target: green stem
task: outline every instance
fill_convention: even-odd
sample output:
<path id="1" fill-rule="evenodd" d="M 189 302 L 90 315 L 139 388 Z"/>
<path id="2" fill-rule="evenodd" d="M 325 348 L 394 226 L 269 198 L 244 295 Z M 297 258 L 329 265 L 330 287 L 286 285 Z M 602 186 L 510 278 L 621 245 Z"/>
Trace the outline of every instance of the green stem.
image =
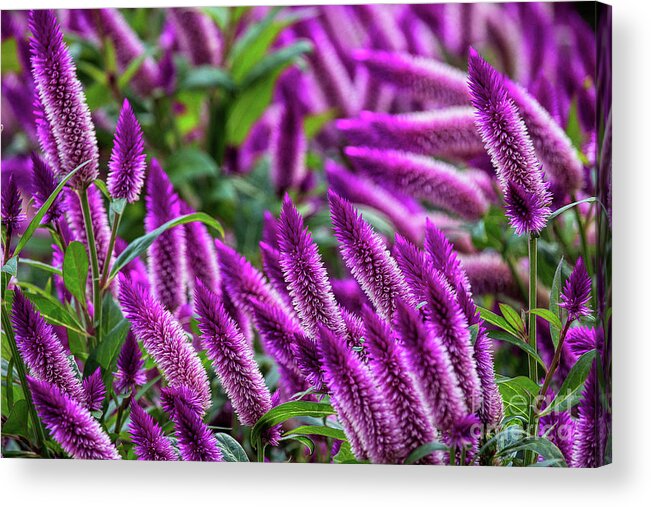
<path id="1" fill-rule="evenodd" d="M 110 270 L 110 260 L 112 256 L 117 236 L 119 226 L 122 216 L 121 214 L 116 213 L 114 217 L 113 222 L 110 239 L 106 254 L 105 261 L 102 272 L 100 284 L 100 290 L 104 291 L 108 287 L 106 287 Z"/>
<path id="2" fill-rule="evenodd" d="M 585 265 L 590 276 L 592 276 L 593 269 L 591 263 L 589 262 L 587 238 L 585 228 L 580 213 L 579 206 L 574 206 L 573 210 L 579 231 L 580 236 L 581 246 L 583 257 Z M 572 196 L 572 201 L 577 201 L 576 196 Z"/>
<path id="3" fill-rule="evenodd" d="M 529 344 L 537 353 L 536 315 L 531 311 L 537 307 L 537 235 L 530 234 L 528 243 L 529 251 L 529 305 L 528 322 Z M 538 370 L 536 360 L 530 356 L 529 359 L 529 376 L 534 383 L 538 386 Z M 534 400 L 531 401 L 529 413 L 529 419 L 531 430 L 534 426 L 535 407 Z M 526 463 L 533 463 L 535 459 L 536 454 L 530 450 L 525 453 L 525 459 Z"/>
<path id="4" fill-rule="evenodd" d="M 11 352 L 20 381 L 24 397 L 27 403 L 28 409 L 34 428 L 36 436 L 38 448 L 43 451 L 46 458 L 49 457 L 49 452 L 45 444 L 46 436 L 42 425 L 35 408 L 27 382 L 27 378 L 25 366 L 16 345 L 15 338 L 6 306 L 2 305 L 2 326 L 10 346 Z"/>
<path id="5" fill-rule="evenodd" d="M 86 189 L 82 189 L 78 194 L 82 210 L 89 253 L 90 258 L 93 283 L 93 301 L 94 321 L 93 326 L 95 330 L 95 345 L 101 344 L 101 329 L 102 312 L 99 263 L 89 203 Z"/>
<path id="6" fill-rule="evenodd" d="M 257 453 L 257 461 L 261 463 L 264 462 L 264 454 L 265 448 L 264 444 L 260 441 L 259 441 L 256 449 Z"/>

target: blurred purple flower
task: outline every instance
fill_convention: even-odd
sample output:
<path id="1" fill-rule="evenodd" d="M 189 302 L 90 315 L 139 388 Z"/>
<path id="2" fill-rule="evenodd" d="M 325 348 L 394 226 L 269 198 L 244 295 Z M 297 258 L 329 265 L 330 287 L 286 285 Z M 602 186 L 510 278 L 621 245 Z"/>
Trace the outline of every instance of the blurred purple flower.
<path id="1" fill-rule="evenodd" d="M 1 211 L 2 223 L 8 228 L 16 229 L 25 219 L 25 214 L 22 209 L 22 198 L 14 179 L 11 175 L 7 182 L 2 185 L 2 200 Z"/>
<path id="2" fill-rule="evenodd" d="M 199 279 L 210 289 L 217 292 L 221 291 L 221 278 L 214 241 L 207 228 L 202 222 L 191 222 L 184 225 L 186 246 L 185 245 L 186 262 L 188 273 L 188 286 L 192 287 L 195 279 Z M 180 210 L 183 215 L 190 214 L 195 212 L 192 208 L 183 201 L 180 201 Z"/>
<path id="3" fill-rule="evenodd" d="M 222 56 L 222 43 L 220 34 L 212 19 L 197 8 L 174 8 L 166 10 L 174 25 L 179 44 L 182 50 L 191 60 L 194 65 L 204 65 L 219 66 Z"/>
<path id="4" fill-rule="evenodd" d="M 34 203 L 39 210 L 56 188 L 58 183 L 53 171 L 47 162 L 36 153 L 32 153 L 32 194 L 34 198 Z M 59 194 L 46 213 L 43 219 L 43 223 L 54 223 L 64 214 L 64 204 Z"/>

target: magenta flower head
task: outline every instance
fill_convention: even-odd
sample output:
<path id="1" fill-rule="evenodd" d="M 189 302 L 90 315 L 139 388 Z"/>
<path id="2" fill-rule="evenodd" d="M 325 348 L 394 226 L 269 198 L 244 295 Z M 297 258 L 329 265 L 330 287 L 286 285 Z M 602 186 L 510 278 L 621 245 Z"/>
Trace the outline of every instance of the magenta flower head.
<path id="1" fill-rule="evenodd" d="M 168 310 L 173 311 L 186 302 L 185 291 L 186 284 L 185 245 L 185 236 L 183 227 L 175 227 L 166 231 L 157 238 L 149 249 L 149 266 L 150 278 L 154 295 Z M 152 159 L 147 184 L 145 227 L 146 231 L 150 232 L 172 219 L 177 218 L 180 214 L 180 201 L 168 177 L 156 159 Z"/>
<path id="2" fill-rule="evenodd" d="M 53 329 L 35 309 L 32 304 L 19 289 L 15 289 L 12 310 L 12 323 L 14 328 L 16 344 L 19 352 L 30 373 L 34 378 L 54 385 L 66 395 L 82 403 L 86 400 L 81 383 L 74 373 L 63 346 Z"/>
<path id="3" fill-rule="evenodd" d="M 347 435 L 352 434 L 352 439 L 357 438 L 373 463 L 394 463 L 400 453 L 397 447 L 397 433 L 394 419 L 389 411 L 382 394 L 377 388 L 369 371 L 341 337 L 336 335 L 323 326 L 320 326 L 319 348 L 323 363 L 325 382 L 331 394 L 331 400 L 340 417 L 342 424 Z M 356 453 L 361 450 L 352 449 Z"/>
<path id="4" fill-rule="evenodd" d="M 136 338 L 131 329 L 127 335 L 117 359 L 117 370 L 115 374 L 115 388 L 117 392 L 123 393 L 132 392 L 138 387 L 144 384 L 146 380 L 144 368 L 144 361 Z"/>
<path id="5" fill-rule="evenodd" d="M 114 460 L 120 459 L 120 455 L 108 436 L 101 427 L 99 423 L 83 405 L 82 403 L 69 396 L 55 385 L 48 382 L 29 377 L 28 381 L 34 404 L 39 417 L 54 438 L 68 455 L 76 459 Z"/>
<path id="6" fill-rule="evenodd" d="M 316 337 L 318 324 L 323 324 L 338 335 L 343 337 L 346 333 L 346 328 L 332 290 L 327 273 L 317 247 L 305 225 L 302 217 L 287 194 L 283 201 L 283 206 L 279 221 L 279 247 L 281 255 L 280 262 L 296 310 L 304 327 L 312 337 Z"/>
<path id="7" fill-rule="evenodd" d="M 14 229 L 24 221 L 25 215 L 22 209 L 22 198 L 14 179 L 11 175 L 7 182 L 2 185 L 2 196 L 1 211 L 2 223 L 8 228 L 12 228 Z"/>
<path id="8" fill-rule="evenodd" d="M 146 167 L 142 131 L 129 102 L 125 98 L 118 119 L 114 139 L 114 145 L 109 164 L 109 170 L 107 184 L 110 195 L 114 199 L 126 199 L 130 204 L 138 200 L 144 181 L 144 176 Z"/>
<path id="9" fill-rule="evenodd" d="M 101 369 L 97 368 L 90 376 L 84 379 L 82 384 L 85 395 L 87 409 L 92 412 L 101 410 L 106 394 L 106 389 L 102 378 Z"/>
<path id="10" fill-rule="evenodd" d="M 214 244 L 213 239 L 205 225 L 200 222 L 191 222 L 184 225 L 186 245 L 185 251 L 186 255 L 186 262 L 188 273 L 188 284 L 190 287 L 195 278 L 199 279 L 212 290 L 217 291 L 221 291 L 221 279 L 216 250 Z M 182 215 L 190 214 L 195 212 L 192 208 L 183 201 L 181 201 L 180 206 Z"/>
<path id="11" fill-rule="evenodd" d="M 565 285 L 561 294 L 561 301 L 558 306 L 565 308 L 568 314 L 568 319 L 571 321 L 590 315 L 591 311 L 589 306 L 591 295 L 591 279 L 585 267 L 583 259 L 579 257 L 571 274 L 566 281 Z"/>
<path id="12" fill-rule="evenodd" d="M 174 8 L 167 11 L 174 25 L 175 30 L 181 49 L 191 60 L 194 65 L 209 65 L 216 66 L 220 64 L 222 46 L 221 37 L 215 24 L 210 17 L 197 8 Z"/>
<path id="13" fill-rule="evenodd" d="M 88 162 L 73 178 L 73 186 L 77 188 L 88 187 L 98 176 L 99 156 L 95 131 L 88 106 L 79 81 L 76 76 L 76 68 L 71 55 L 63 40 L 63 34 L 52 10 L 31 10 L 29 17 L 29 26 L 33 35 L 30 41 L 33 79 L 56 145 L 60 166 L 55 168 L 64 176 L 82 164 Z"/>
<path id="14" fill-rule="evenodd" d="M 405 296 L 408 291 L 401 273 L 395 261 L 391 256 L 382 240 L 349 202 L 330 190 L 329 197 L 334 235 L 338 239 L 343 259 L 353 276 L 359 283 L 380 314 L 386 318 L 391 318 L 395 309 L 395 298 Z"/>
<path id="15" fill-rule="evenodd" d="M 469 86 L 472 104 L 475 108 L 476 125 L 496 170 L 499 182 L 505 197 L 507 215 L 518 234 L 539 233 L 544 227 L 550 214 L 549 206 L 551 199 L 547 184 L 543 180 L 543 174 L 525 125 L 507 91 L 501 76 L 471 48 L 469 56 Z"/>
<path id="16" fill-rule="evenodd" d="M 141 408 L 137 402 L 133 401 L 131 405 L 129 431 L 134 447 L 134 451 L 139 460 L 150 461 L 174 461 L 178 460 L 178 456 L 171 443 L 164 434 L 161 428 L 151 416 Z"/>
<path id="17" fill-rule="evenodd" d="M 204 346 L 226 393 L 231 401 L 241 423 L 248 426 L 253 426 L 261 416 L 271 409 L 271 396 L 263 377 L 253 357 L 253 350 L 230 318 L 218 296 L 198 281 L 196 286 L 194 295 L 195 309 L 199 316 L 199 328 L 201 332 Z M 271 445 L 276 445 L 278 436 L 277 430 L 268 434 Z"/>
<path id="18" fill-rule="evenodd" d="M 305 159 L 307 148 L 307 140 L 304 132 L 302 115 L 298 105 L 294 101 L 294 97 L 289 97 L 283 103 L 278 121 L 274 123 L 270 143 L 271 147 L 270 154 L 270 171 L 271 179 L 277 194 L 282 195 L 288 190 L 299 186 L 306 174 Z"/>
<path id="19" fill-rule="evenodd" d="M 49 164 L 41 157 L 37 153 L 32 153 L 32 193 L 36 207 L 40 209 L 55 189 L 58 184 L 57 180 Z M 57 221 L 64 213 L 64 207 L 60 194 L 48 210 L 43 219 L 43 223 L 52 223 Z"/>
<path id="20" fill-rule="evenodd" d="M 289 293 L 280 262 L 280 253 L 277 249 L 262 241 L 259 244 L 261 261 L 263 269 L 271 285 L 281 298 L 288 308 L 292 308 L 293 306 L 291 297 Z"/>
<path id="21" fill-rule="evenodd" d="M 125 277 L 121 275 L 119 299 L 124 315 L 131 323 L 133 333 L 143 344 L 146 350 L 156 363 L 170 386 L 185 386 L 195 391 L 202 402 L 204 409 L 210 405 L 210 390 L 207 375 L 200 360 L 187 337 L 180 324 L 162 304 L 139 286 L 135 285 Z"/>

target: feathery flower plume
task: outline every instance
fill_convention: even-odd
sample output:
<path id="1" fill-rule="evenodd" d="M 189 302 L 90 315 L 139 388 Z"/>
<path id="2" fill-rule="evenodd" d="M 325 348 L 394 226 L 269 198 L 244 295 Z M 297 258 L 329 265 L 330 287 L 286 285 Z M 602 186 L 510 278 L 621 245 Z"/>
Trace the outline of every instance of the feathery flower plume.
<path id="1" fill-rule="evenodd" d="M 98 176 L 99 156 L 95 131 L 81 85 L 76 76 L 76 67 L 67 47 L 63 41 L 63 34 L 52 10 L 31 10 L 29 17 L 29 26 L 33 36 L 30 40 L 32 71 L 34 80 L 47 121 L 56 144 L 59 163 L 54 169 L 60 171 L 60 176 L 65 176 L 83 163 L 88 162 L 74 177 L 72 183 L 77 189 L 88 187 Z"/>
<path id="2" fill-rule="evenodd" d="M 112 198 L 117 199 L 123 198 L 132 203 L 138 200 L 144 181 L 144 175 L 146 167 L 142 131 L 129 102 L 125 98 L 117 122 L 114 139 L 114 145 L 109 163 L 109 172 L 107 182 L 108 189 Z"/>
<path id="3" fill-rule="evenodd" d="M 85 397 L 81 383 L 74 373 L 63 346 L 52 328 L 36 310 L 32 304 L 19 289 L 15 289 L 12 310 L 12 322 L 15 333 L 16 344 L 19 352 L 33 377 L 56 386 L 65 394 L 83 404 Z"/>
<path id="4" fill-rule="evenodd" d="M 96 411 L 100 411 L 102 408 L 106 393 L 106 389 L 102 377 L 100 368 L 97 368 L 93 374 L 83 380 L 82 385 L 85 395 L 86 406 L 91 412 Z"/>
<path id="5" fill-rule="evenodd" d="M 293 307 L 291 296 L 287 287 L 280 262 L 280 253 L 277 249 L 262 241 L 259 244 L 261 260 L 264 272 L 269 280 L 271 285 L 289 309 Z"/>
<path id="6" fill-rule="evenodd" d="M 32 153 L 32 194 L 34 198 L 34 203 L 39 210 L 55 189 L 58 183 L 53 171 L 47 162 L 36 153 Z M 60 195 L 59 195 L 46 213 L 43 219 L 43 223 L 54 223 L 63 215 L 64 211 L 63 201 Z"/>
<path id="7" fill-rule="evenodd" d="M 218 292 L 221 290 L 221 279 L 214 241 L 207 228 L 202 222 L 191 222 L 184 225 L 186 246 L 185 245 L 186 261 L 188 273 L 188 285 L 192 286 L 195 279 L 199 279 L 212 290 Z M 179 207 L 183 215 L 194 213 L 193 209 L 182 200 Z"/>
<path id="8" fill-rule="evenodd" d="M 373 463 L 394 463 L 400 454 L 397 448 L 397 431 L 392 417 L 368 370 L 340 336 L 336 335 L 324 326 L 320 326 L 319 348 L 323 363 L 325 381 L 330 392 L 333 405 L 342 418 L 341 422 L 347 435 L 354 435 L 359 441 Z M 352 449 L 357 453 L 360 449 Z"/>
<path id="9" fill-rule="evenodd" d="M 481 390 L 465 315 L 456 299 L 455 294 L 442 273 L 434 267 L 430 259 L 421 251 L 397 234 L 396 239 L 396 259 L 400 268 L 411 291 L 412 301 L 416 303 L 426 302 L 422 309 L 434 334 L 438 336 L 448 352 L 452 366 L 464 394 L 468 409 L 473 412 L 481 407 Z"/>
<path id="10" fill-rule="evenodd" d="M 150 290 L 149 276 L 145 264 L 140 257 L 136 257 L 125 266 L 122 268 L 121 273 L 123 274 L 135 284 L 142 286 L 146 291 Z M 117 236 L 114 250 L 116 255 L 120 255 L 125 250 L 128 245 L 126 241 Z"/>
<path id="11" fill-rule="evenodd" d="M 469 80 L 468 84 L 471 95 L 471 101 L 476 111 L 476 125 L 496 170 L 497 176 L 505 198 L 507 215 L 518 234 L 539 233 L 544 227 L 550 214 L 549 206 L 551 198 L 526 127 L 504 85 L 502 77 L 471 48 L 469 58 Z"/>
<path id="12" fill-rule="evenodd" d="M 540 435 L 547 435 L 547 438 L 558 447 L 561 451 L 568 465 L 571 465 L 573 460 L 573 451 L 575 440 L 575 436 L 576 424 L 568 411 L 558 412 L 554 410 L 549 414 L 541 418 L 539 429 Z"/>
<path id="13" fill-rule="evenodd" d="M 407 364 L 414 377 L 417 386 L 429 410 L 430 416 L 434 425 L 441 430 L 446 430 L 450 428 L 468 412 L 465 405 L 463 395 L 456 378 L 447 352 L 440 339 L 422 320 L 418 312 L 410 305 L 400 298 L 397 302 L 397 310 L 394 316 L 393 324 L 406 353 Z"/>
<path id="14" fill-rule="evenodd" d="M 133 401 L 131 405 L 129 431 L 134 447 L 134 451 L 139 460 L 148 461 L 174 461 L 178 460 L 178 456 L 171 443 L 164 434 L 161 428 L 149 414 L 143 410 L 137 402 Z"/>
<path id="15" fill-rule="evenodd" d="M 353 52 L 353 58 L 370 71 L 379 82 L 388 83 L 419 100 L 431 101 L 440 106 L 449 106 L 466 105 L 468 101 L 468 93 L 464 73 L 456 68 L 432 59 L 418 57 L 405 53 L 358 49 Z"/>
<path id="16" fill-rule="evenodd" d="M 60 164 L 57 145 L 50 123 L 48 122 L 46 114 L 38 93 L 36 93 L 33 102 L 33 111 L 37 140 L 48 164 L 57 175 L 61 174 Z"/>
<path id="17" fill-rule="evenodd" d="M 426 226 L 424 248 L 432 262 L 434 267 L 444 274 L 449 284 L 457 291 L 462 290 L 466 292 L 470 292 L 471 286 L 461 264 L 461 263 L 452 245 L 441 230 L 428 220 Z"/>
<path id="18" fill-rule="evenodd" d="M 207 288 L 199 281 L 195 289 L 194 297 L 195 309 L 199 316 L 199 326 L 204 346 L 226 393 L 231 401 L 241 423 L 248 426 L 253 426 L 261 416 L 271 409 L 271 396 L 253 356 L 253 350 L 231 320 L 218 296 Z M 269 432 L 267 436 L 270 443 L 276 446 L 279 435 L 277 429 Z"/>
<path id="19" fill-rule="evenodd" d="M 150 279 L 154 295 L 166 308 L 173 312 L 180 306 L 186 302 L 185 294 L 186 278 L 185 235 L 183 227 L 175 227 L 166 231 L 157 238 L 149 249 L 149 267 Z M 180 201 L 168 177 L 156 159 L 152 159 L 147 184 L 145 226 L 146 232 L 150 232 L 172 219 L 177 218 L 180 214 Z"/>
<path id="20" fill-rule="evenodd" d="M 167 10 L 169 16 L 174 25 L 179 43 L 182 50 L 191 60 L 194 65 L 219 65 L 222 55 L 222 46 L 221 37 L 217 28 L 211 19 L 198 8 L 175 8 Z"/>
<path id="21" fill-rule="evenodd" d="M 345 336 L 346 328 L 332 291 L 327 273 L 317 247 L 304 223 L 303 219 L 287 194 L 283 201 L 283 206 L 279 221 L 279 247 L 281 253 L 280 262 L 296 310 L 304 327 L 312 337 L 316 337 L 318 325 L 322 324 L 340 336 Z"/>
<path id="22" fill-rule="evenodd" d="M 386 318 L 391 318 L 395 309 L 395 298 L 406 295 L 407 289 L 399 269 L 395 261 L 387 250 L 383 240 L 374 232 L 372 228 L 350 204 L 331 190 L 328 195 L 329 199 L 334 233 L 339 242 L 342 256 L 353 277 L 357 280 L 379 313 Z"/>
<path id="23" fill-rule="evenodd" d="M 365 345 L 368 349 L 370 368 L 381 392 L 391 412 L 398 428 L 398 448 L 403 459 L 419 446 L 429 443 L 435 439 L 435 430 L 428 421 L 424 407 L 418 395 L 409 372 L 404 351 L 390 325 L 366 306 L 363 315 L 366 332 L 366 340 Z M 438 461 L 434 455 L 430 455 L 424 459 L 420 463 L 434 463 Z"/>
<path id="24" fill-rule="evenodd" d="M 455 450 L 453 458 L 457 464 L 461 464 L 461 454 L 460 449 L 466 448 L 466 466 L 476 453 L 478 448 L 479 439 L 482 433 L 481 426 L 478 417 L 474 414 L 467 414 L 456 422 L 444 436 L 443 440 L 450 446 L 450 448 Z"/>
<path id="25" fill-rule="evenodd" d="M 177 437 L 179 450 L 183 461 L 207 461 L 220 462 L 224 460 L 214 435 L 202 419 L 197 405 L 200 405 L 200 400 L 196 400 L 196 393 L 184 387 L 164 388 L 162 394 L 162 406 L 169 414 L 175 425 L 175 433 Z"/>
<path id="26" fill-rule="evenodd" d="M 124 315 L 131 323 L 133 333 L 143 344 L 148 353 L 154 360 L 171 387 L 185 386 L 195 391 L 203 404 L 204 408 L 210 404 L 210 390 L 207 375 L 198 357 L 180 324 L 162 304 L 151 295 L 140 287 L 135 285 L 125 277 L 120 276 L 120 286 L 119 299 Z"/>
<path id="27" fill-rule="evenodd" d="M 120 455 L 98 422 L 80 402 L 69 396 L 55 385 L 48 382 L 29 377 L 28 382 L 36 410 L 41 420 L 50 432 L 52 436 L 69 456 L 76 459 L 86 459 L 109 460 L 120 459 Z"/>
<path id="28" fill-rule="evenodd" d="M 131 329 L 127 335 L 117 359 L 117 370 L 115 374 L 115 388 L 117 392 L 123 393 L 132 392 L 138 387 L 144 384 L 146 380 L 144 369 L 144 361 L 136 338 Z"/>
<path id="29" fill-rule="evenodd" d="M 1 212 L 2 222 L 6 227 L 14 229 L 24 221 L 25 217 L 22 208 L 22 199 L 20 193 L 12 175 L 5 184 L 3 184 L 2 193 L 2 199 Z"/>
<path id="30" fill-rule="evenodd" d="M 278 196 L 282 195 L 291 188 L 298 187 L 306 175 L 305 159 L 307 148 L 307 140 L 303 126 L 303 118 L 298 104 L 294 101 L 294 97 L 286 97 L 279 115 L 279 119 L 273 126 L 270 143 L 270 174 L 272 183 Z"/>
<path id="31" fill-rule="evenodd" d="M 294 341 L 292 344 L 292 349 L 299 368 L 305 377 L 308 383 L 312 385 L 316 391 L 320 391 L 324 390 L 324 380 L 320 354 L 314 340 L 305 333 L 299 333 L 294 336 Z"/>
<path id="32" fill-rule="evenodd" d="M 481 190 L 469 177 L 452 165 L 423 156 L 399 151 L 360 147 L 347 147 L 344 152 L 353 165 L 376 181 L 384 183 L 408 195 L 426 200 L 435 206 L 469 220 L 477 220 L 488 210 L 488 204 Z"/>
<path id="33" fill-rule="evenodd" d="M 369 35 L 370 43 L 375 47 L 386 50 L 403 52 L 407 47 L 407 42 L 396 20 L 397 16 L 393 11 L 403 8 L 403 6 L 391 5 L 360 4 L 352 7 L 364 24 Z"/>
<path id="34" fill-rule="evenodd" d="M 271 247 L 277 249 L 278 247 L 278 227 L 277 220 L 269 210 L 265 210 L 263 214 L 263 220 L 262 241 L 267 244 Z"/>
<path id="35" fill-rule="evenodd" d="M 583 259 L 579 257 L 572 272 L 566 281 L 564 288 L 561 294 L 561 301 L 558 306 L 565 308 L 568 314 L 568 320 L 575 320 L 590 315 L 591 311 L 589 306 L 591 294 L 591 279 L 585 267 Z"/>
<path id="36" fill-rule="evenodd" d="M 391 114 L 362 111 L 358 118 L 337 120 L 336 125 L 350 144 L 360 146 L 381 146 L 386 149 L 398 150 L 436 157 L 449 158 L 471 158 L 482 154 L 484 150 L 481 139 L 474 124 L 473 111 L 471 107 L 451 107 L 444 109 L 411 113 Z"/>

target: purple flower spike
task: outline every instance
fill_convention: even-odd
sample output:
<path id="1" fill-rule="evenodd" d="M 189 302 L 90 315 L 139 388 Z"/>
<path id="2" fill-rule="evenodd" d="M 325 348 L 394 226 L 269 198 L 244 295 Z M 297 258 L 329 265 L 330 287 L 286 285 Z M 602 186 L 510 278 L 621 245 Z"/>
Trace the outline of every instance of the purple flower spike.
<path id="1" fill-rule="evenodd" d="M 157 238 L 149 249 L 149 269 L 151 283 L 155 297 L 168 309 L 173 312 L 180 306 L 186 302 L 185 291 L 187 275 L 185 261 L 185 236 L 183 227 L 175 227 L 166 231 Z M 180 214 L 180 201 L 168 177 L 156 159 L 152 159 L 147 184 L 145 227 L 146 231 L 150 232 L 172 219 L 177 218 Z"/>
<path id="2" fill-rule="evenodd" d="M 345 151 L 346 155 L 355 166 L 376 181 L 386 184 L 408 195 L 426 200 L 435 206 L 469 220 L 477 220 L 488 210 L 488 204 L 481 190 L 469 177 L 452 165 L 423 156 L 398 151 L 359 147 L 348 147 Z"/>
<path id="3" fill-rule="evenodd" d="M 470 284 L 454 249 L 452 245 L 441 230 L 436 227 L 429 219 L 426 224 L 425 241 L 424 248 L 432 262 L 434 267 L 443 273 L 451 287 L 458 291 L 463 290 L 470 293 Z"/>
<path id="4" fill-rule="evenodd" d="M 316 337 L 318 325 L 323 324 L 338 335 L 342 336 L 346 335 L 346 328 L 332 290 L 327 273 L 317 247 L 304 224 L 303 219 L 287 194 L 284 199 L 279 224 L 279 245 L 281 254 L 280 263 L 296 310 L 304 327 L 312 337 Z"/>
<path id="5" fill-rule="evenodd" d="M 188 283 L 191 287 L 194 279 L 199 279 L 212 290 L 218 292 L 221 290 L 221 279 L 214 241 L 207 228 L 203 223 L 197 222 L 191 222 L 184 225 L 186 246 L 185 250 L 186 254 L 186 261 L 188 272 Z M 194 213 L 194 210 L 188 205 L 182 201 L 180 205 L 182 215 Z"/>
<path id="6" fill-rule="evenodd" d="M 496 170 L 497 176 L 505 198 L 507 215 L 518 234 L 539 233 L 544 227 L 550 214 L 549 205 L 552 199 L 547 187 L 543 180 L 543 175 L 526 127 L 519 114 L 504 85 L 503 78 L 471 48 L 469 58 L 469 87 L 471 95 L 471 101 L 476 111 L 476 125 Z"/>
<path id="7" fill-rule="evenodd" d="M 307 140 L 304 132 L 302 115 L 298 105 L 293 100 L 293 96 L 284 101 L 278 120 L 274 125 L 271 137 L 270 164 L 270 171 L 271 179 L 277 194 L 282 195 L 288 190 L 299 186 L 306 174 L 305 159 L 307 148 Z"/>
<path id="8" fill-rule="evenodd" d="M 437 105 L 444 106 L 466 105 L 468 101 L 468 94 L 465 74 L 456 68 L 432 59 L 417 57 L 404 53 L 360 49 L 353 52 L 353 58 L 358 62 L 366 67 L 379 82 L 388 83 L 419 100 L 431 101 Z"/>
<path id="9" fill-rule="evenodd" d="M 402 300 L 398 300 L 394 321 L 394 326 L 401 339 L 406 354 L 408 367 L 414 375 L 416 384 L 429 410 L 430 416 L 434 425 L 441 430 L 449 429 L 468 413 L 464 401 L 463 393 L 458 385 L 448 354 L 439 338 L 423 321 L 415 309 Z"/>
<path id="10" fill-rule="evenodd" d="M 140 287 L 135 285 L 125 277 L 121 275 L 119 299 L 124 315 L 131 323 L 133 333 L 143 344 L 148 353 L 154 360 L 171 387 L 185 386 L 195 391 L 203 403 L 204 409 L 210 405 L 210 390 L 207 375 L 199 358 L 193 348 L 181 326 L 168 310 L 163 307 L 161 303 Z"/>
<path id="11" fill-rule="evenodd" d="M 1 215 L 3 224 L 7 227 L 15 228 L 25 220 L 25 215 L 22 209 L 22 198 L 14 179 L 11 175 L 5 184 L 2 185 L 2 194 Z"/>
<path id="12" fill-rule="evenodd" d="M 586 269 L 582 258 L 579 257 L 573 270 L 566 282 L 561 295 L 561 302 L 559 306 L 565 308 L 568 313 L 568 319 L 571 321 L 590 315 L 591 311 L 589 306 L 591 295 L 591 279 Z"/>
<path id="13" fill-rule="evenodd" d="M 61 174 L 60 163 L 58 152 L 57 143 L 50 124 L 47 119 L 46 114 L 38 93 L 36 92 L 33 103 L 33 110 L 36 133 L 39 145 L 48 163 L 57 176 Z"/>
<path id="14" fill-rule="evenodd" d="M 221 37 L 217 28 L 211 19 L 198 8 L 175 8 L 167 10 L 176 30 L 176 34 L 182 51 L 188 55 L 194 65 L 220 65 L 222 49 Z"/>
<path id="15" fill-rule="evenodd" d="M 481 390 L 465 315 L 456 299 L 455 294 L 442 273 L 434 268 L 432 263 L 424 253 L 398 235 L 396 239 L 396 259 L 411 290 L 412 300 L 417 304 L 424 302 L 422 310 L 434 334 L 438 336 L 448 352 L 452 366 L 464 395 L 469 411 L 478 410 L 481 406 Z"/>
<path id="16" fill-rule="evenodd" d="M 39 210 L 55 189 L 58 183 L 53 171 L 47 162 L 36 153 L 32 153 L 32 193 L 34 197 L 34 203 Z M 51 223 L 55 222 L 63 215 L 64 211 L 63 201 L 62 201 L 60 194 L 48 210 L 43 219 L 43 223 Z"/>
<path id="17" fill-rule="evenodd" d="M 118 119 L 114 139 L 114 145 L 109 164 L 109 172 L 107 182 L 108 190 L 113 199 L 126 199 L 130 204 L 138 200 L 144 181 L 144 175 L 146 167 L 142 131 L 129 102 L 125 98 Z"/>
<path id="18" fill-rule="evenodd" d="M 397 337 L 388 323 L 366 307 L 363 314 L 366 331 L 366 340 L 365 344 L 368 350 L 370 367 L 386 402 L 392 412 L 398 428 L 400 454 L 403 459 L 419 446 L 429 443 L 435 439 L 435 430 L 428 421 L 425 409 L 418 395 L 409 372 L 403 348 L 398 343 Z M 434 455 L 430 455 L 424 459 L 420 463 L 434 463 L 438 461 Z"/>
<path id="19" fill-rule="evenodd" d="M 67 47 L 63 41 L 63 34 L 52 10 L 31 10 L 29 17 L 29 27 L 33 35 L 30 40 L 32 72 L 37 91 L 48 123 L 55 141 L 60 165 L 53 167 L 64 176 L 82 164 L 88 162 L 73 178 L 73 187 L 84 188 L 91 184 L 98 176 L 99 156 L 95 131 L 81 85 L 76 76 L 76 67 Z"/>
<path id="20" fill-rule="evenodd" d="M 325 373 L 325 381 L 331 394 L 331 400 L 341 419 L 342 424 L 347 435 L 351 434 L 358 439 L 373 463 L 395 463 L 400 453 L 397 447 L 397 433 L 393 418 L 386 405 L 382 395 L 374 383 L 369 371 L 341 337 L 336 335 L 321 325 L 319 345 Z"/>
<path id="21" fill-rule="evenodd" d="M 196 407 L 195 393 L 186 388 L 178 387 L 176 388 L 164 388 L 162 395 L 163 407 L 169 414 L 175 425 L 175 431 L 181 456 L 184 461 L 205 461 L 220 462 L 224 460 L 214 435 L 202 419 Z"/>
<path id="22" fill-rule="evenodd" d="M 140 407 L 134 400 L 131 404 L 129 431 L 134 447 L 134 451 L 139 460 L 148 461 L 174 461 L 178 460 L 178 456 L 171 443 L 164 434 L 161 428 L 151 416 Z"/>
<path id="23" fill-rule="evenodd" d="M 280 253 L 277 249 L 262 241 L 259 245 L 261 260 L 264 272 L 269 280 L 271 285 L 279 295 L 288 308 L 292 308 L 292 300 L 287 287 L 280 262 Z"/>
<path id="24" fill-rule="evenodd" d="M 14 329 L 17 348 L 31 375 L 35 378 L 46 382 L 55 386 L 68 396 L 82 403 L 86 400 L 81 383 L 74 373 L 63 346 L 52 328 L 35 309 L 31 302 L 26 298 L 20 290 L 16 289 L 14 293 L 14 298 L 12 310 L 12 322 Z"/>
<path id="25" fill-rule="evenodd" d="M 386 318 L 391 318 L 395 309 L 395 297 L 404 297 L 408 291 L 401 273 L 395 261 L 387 250 L 383 240 L 374 232 L 372 228 L 350 204 L 330 190 L 329 199 L 334 233 L 339 242 L 342 256 L 353 277 L 357 280 L 379 313 Z"/>
<path id="26" fill-rule="evenodd" d="M 144 361 L 136 338 L 131 329 L 128 333 L 117 360 L 117 370 L 115 374 L 115 388 L 117 392 L 123 393 L 132 392 L 138 387 L 144 384 L 146 380 L 144 369 Z"/>
<path id="27" fill-rule="evenodd" d="M 195 288 L 195 309 L 199 316 L 199 328 L 202 334 L 203 344 L 227 395 L 231 401 L 241 423 L 248 426 L 253 426 L 261 416 L 271 409 L 271 396 L 253 356 L 253 350 L 228 315 L 222 303 L 217 295 L 198 282 Z M 268 441 L 276 446 L 279 435 L 277 430 L 268 433 Z"/>
<path id="28" fill-rule="evenodd" d="M 106 389 L 102 378 L 101 369 L 97 368 L 93 374 L 83 380 L 82 386 L 85 394 L 86 404 L 87 408 L 92 412 L 101 410 L 106 394 Z"/>
<path id="29" fill-rule="evenodd" d="M 34 404 L 39 417 L 54 438 L 68 455 L 76 459 L 113 460 L 121 458 L 117 450 L 98 422 L 81 403 L 67 395 L 54 384 L 29 377 L 28 381 Z"/>

